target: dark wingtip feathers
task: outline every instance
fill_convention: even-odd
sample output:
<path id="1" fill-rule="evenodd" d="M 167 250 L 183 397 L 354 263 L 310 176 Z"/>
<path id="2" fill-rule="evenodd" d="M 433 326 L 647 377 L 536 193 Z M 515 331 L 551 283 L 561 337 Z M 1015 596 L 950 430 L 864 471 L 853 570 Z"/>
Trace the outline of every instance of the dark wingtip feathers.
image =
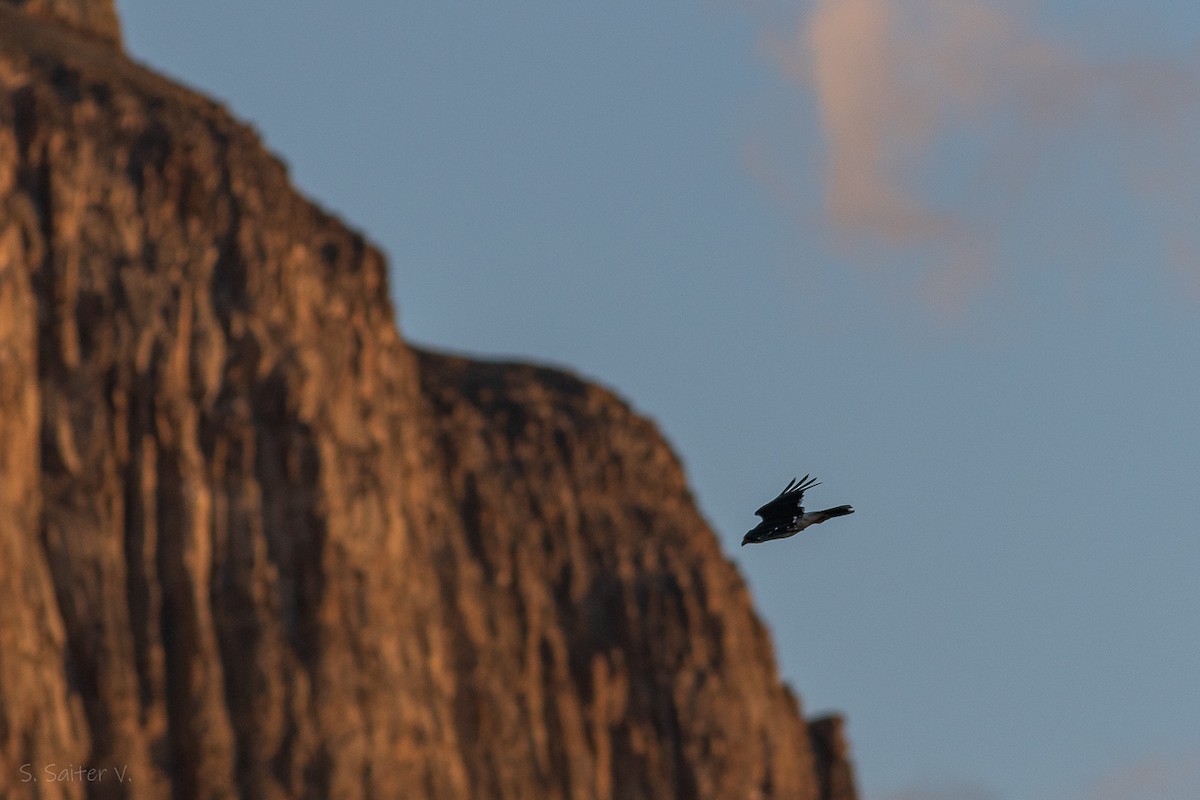
<path id="1" fill-rule="evenodd" d="M 820 482 L 806 474 L 794 487 L 793 491 L 802 494 L 808 490 L 820 484 Z"/>
<path id="2" fill-rule="evenodd" d="M 804 477 L 799 480 L 793 478 L 779 495 L 781 497 L 790 494 L 802 494 L 815 486 L 820 485 L 820 482 L 810 477 L 807 473 Z"/>

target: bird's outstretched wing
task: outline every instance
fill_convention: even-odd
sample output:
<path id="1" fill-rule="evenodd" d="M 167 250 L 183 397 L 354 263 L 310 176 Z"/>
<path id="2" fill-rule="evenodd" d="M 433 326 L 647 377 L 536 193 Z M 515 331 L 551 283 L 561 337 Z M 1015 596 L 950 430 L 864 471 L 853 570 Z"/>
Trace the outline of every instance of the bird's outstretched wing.
<path id="1" fill-rule="evenodd" d="M 781 493 L 774 499 L 760 507 L 755 513 L 765 521 L 781 517 L 788 517 L 803 512 L 802 505 L 803 495 L 805 491 L 820 483 L 806 474 L 803 479 L 797 481 L 793 478 Z"/>

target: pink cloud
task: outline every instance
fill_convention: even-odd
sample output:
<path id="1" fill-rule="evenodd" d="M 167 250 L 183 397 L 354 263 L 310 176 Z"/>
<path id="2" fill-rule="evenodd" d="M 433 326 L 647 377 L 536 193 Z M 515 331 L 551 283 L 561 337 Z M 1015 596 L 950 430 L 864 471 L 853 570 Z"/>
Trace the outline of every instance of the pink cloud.
<path id="1" fill-rule="evenodd" d="M 826 218 L 839 241 L 878 252 L 915 251 L 930 267 L 912 281 L 917 293 L 941 307 L 960 305 L 1006 270 L 997 246 L 1030 201 L 1078 176 L 1052 174 L 1064 163 L 1093 174 L 1144 212 L 1162 245 L 1161 258 L 1180 274 L 1200 274 L 1193 262 L 1200 251 L 1200 238 L 1191 233 L 1200 202 L 1193 187 L 1200 185 L 1198 118 L 1200 110 L 1200 71 L 1195 64 L 1146 59 L 1109 63 L 1090 58 L 1035 30 L 1007 6 L 978 0 L 817 0 L 789 37 L 769 41 L 769 50 L 784 75 L 813 94 L 824 142 L 823 201 Z M 1085 243 L 1091 228 L 1110 228 L 1102 218 L 1086 219 L 1088 196 L 1074 198 L 1059 235 L 1068 242 L 1073 224 Z"/>

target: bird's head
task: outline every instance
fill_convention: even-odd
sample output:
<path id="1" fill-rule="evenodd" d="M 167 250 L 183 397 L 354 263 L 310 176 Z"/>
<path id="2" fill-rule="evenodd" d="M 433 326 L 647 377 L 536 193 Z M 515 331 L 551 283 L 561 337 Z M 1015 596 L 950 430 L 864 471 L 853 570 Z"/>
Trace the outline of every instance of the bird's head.
<path id="1" fill-rule="evenodd" d="M 747 532 L 744 536 L 741 545 L 745 546 L 746 544 L 759 543 L 763 541 L 759 534 L 759 529 L 755 528 Z"/>

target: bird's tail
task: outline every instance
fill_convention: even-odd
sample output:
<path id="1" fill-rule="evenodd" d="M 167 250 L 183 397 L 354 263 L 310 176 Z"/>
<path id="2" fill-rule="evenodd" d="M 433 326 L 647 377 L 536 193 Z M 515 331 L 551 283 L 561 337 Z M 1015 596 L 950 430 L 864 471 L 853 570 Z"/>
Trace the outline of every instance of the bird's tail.
<path id="1" fill-rule="evenodd" d="M 844 505 L 832 508 L 831 508 L 818 512 L 823 518 L 822 520 L 854 513 L 853 507 L 849 505 Z"/>

